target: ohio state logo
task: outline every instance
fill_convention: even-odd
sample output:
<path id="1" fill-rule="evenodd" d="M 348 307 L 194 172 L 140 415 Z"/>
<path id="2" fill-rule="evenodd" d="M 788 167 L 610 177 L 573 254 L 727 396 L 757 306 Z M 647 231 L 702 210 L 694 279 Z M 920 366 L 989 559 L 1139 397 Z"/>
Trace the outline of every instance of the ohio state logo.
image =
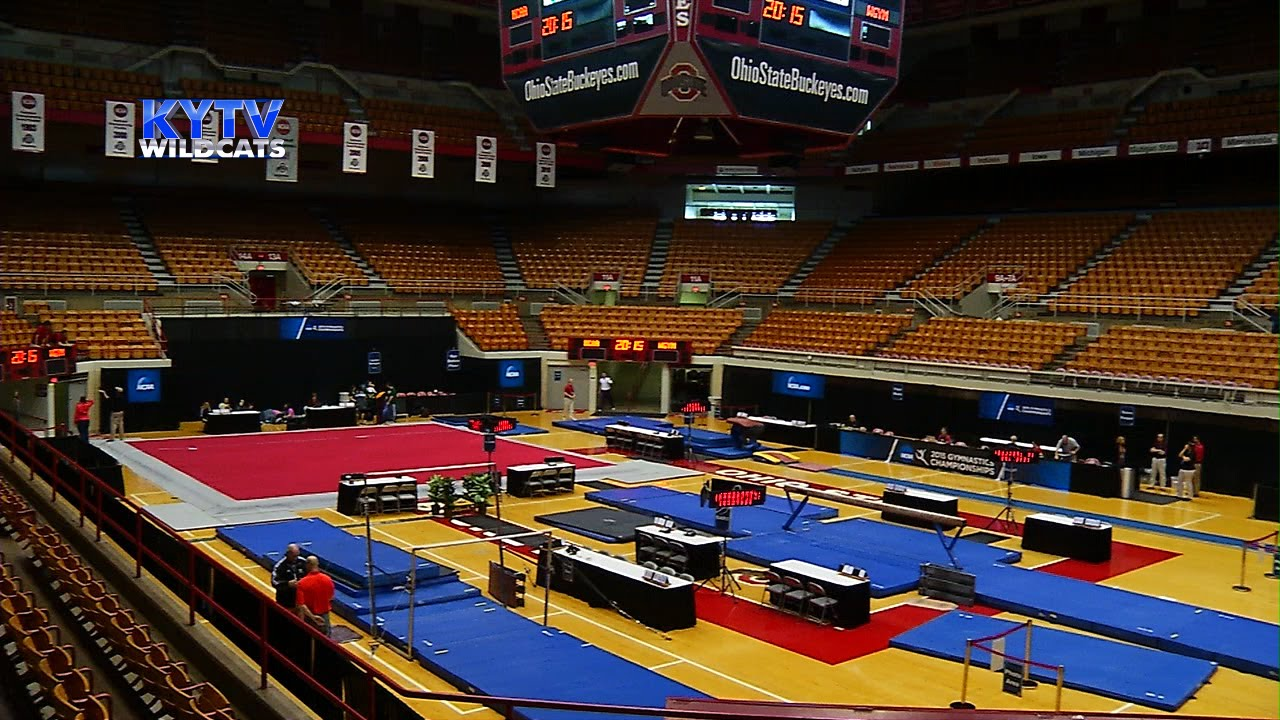
<path id="1" fill-rule="evenodd" d="M 122 103 L 114 105 L 113 110 L 114 115 L 119 118 L 125 118 L 129 113 L 130 107 L 127 105 Z"/>
<path id="2" fill-rule="evenodd" d="M 23 95 L 20 99 L 20 103 L 24 109 L 30 110 L 35 108 L 37 104 L 37 101 L 35 97 L 31 95 Z"/>
<path id="3" fill-rule="evenodd" d="M 282 135 L 288 135 L 291 130 L 291 124 L 287 121 L 281 120 L 277 122 L 276 128 L 277 134 Z"/>
<path id="4" fill-rule="evenodd" d="M 707 80 L 700 75 L 696 67 L 688 63 L 678 63 L 672 66 L 668 74 L 660 80 L 660 92 L 662 96 L 668 96 L 680 102 L 690 102 L 704 95 L 707 87 Z"/>
<path id="5" fill-rule="evenodd" d="M 362 134 L 362 130 L 360 126 L 354 124 L 349 126 L 349 133 L 350 137 L 355 138 L 359 138 Z"/>

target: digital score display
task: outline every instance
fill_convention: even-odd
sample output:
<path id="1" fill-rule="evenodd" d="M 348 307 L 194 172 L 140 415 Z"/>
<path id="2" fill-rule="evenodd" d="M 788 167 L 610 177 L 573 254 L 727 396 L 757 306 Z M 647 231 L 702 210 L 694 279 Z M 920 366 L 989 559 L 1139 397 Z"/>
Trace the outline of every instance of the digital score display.
<path id="1" fill-rule="evenodd" d="M 700 493 L 701 505 L 715 509 L 757 506 L 765 503 L 767 494 L 764 486 L 757 484 L 712 476 L 704 485 Z"/>
<path id="2" fill-rule="evenodd" d="M 517 428 L 517 421 L 511 418 L 499 416 L 486 415 L 479 417 L 474 417 L 467 420 L 467 428 L 475 432 L 492 433 L 500 433 L 512 431 Z"/>
<path id="3" fill-rule="evenodd" d="M 2 352 L 4 373 L 5 380 L 18 380 L 70 374 L 74 369 L 74 349 L 59 346 L 46 348 L 34 347 L 4 349 Z"/>
<path id="4" fill-rule="evenodd" d="M 760 38 L 761 42 L 787 49 L 844 62 L 850 59 L 853 13 L 848 1 L 842 3 L 825 0 L 764 0 Z"/>
<path id="5" fill-rule="evenodd" d="M 604 361 L 683 363 L 689 360 L 689 344 L 684 341 L 662 340 L 652 340 L 644 338 L 582 338 L 570 340 L 568 352 L 570 359 Z"/>
<path id="6" fill-rule="evenodd" d="M 1021 465 L 1038 463 L 1041 457 L 1041 451 L 1037 448 L 1007 447 L 998 447 L 992 449 L 992 453 L 1004 463 L 1012 465 Z"/>
<path id="7" fill-rule="evenodd" d="M 541 0 L 541 10 L 538 28 L 541 40 L 541 55 L 544 60 L 563 56 L 613 43 L 615 39 L 614 0 Z"/>

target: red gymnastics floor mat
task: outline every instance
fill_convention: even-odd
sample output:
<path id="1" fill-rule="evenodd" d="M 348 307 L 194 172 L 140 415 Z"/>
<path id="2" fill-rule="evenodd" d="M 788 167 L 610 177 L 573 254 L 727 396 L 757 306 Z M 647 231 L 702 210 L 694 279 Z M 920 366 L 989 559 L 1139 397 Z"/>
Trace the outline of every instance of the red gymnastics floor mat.
<path id="1" fill-rule="evenodd" d="M 483 470 L 487 460 L 480 433 L 433 423 L 407 425 L 184 438 L 130 442 L 135 448 L 237 501 L 335 491 L 341 474 L 395 471 L 424 481 L 434 474 L 456 477 Z M 539 447 L 499 437 L 493 461 L 503 473 L 508 466 L 542 462 L 546 456 L 561 456 L 579 468 L 600 467 L 609 464 L 559 450 Z"/>

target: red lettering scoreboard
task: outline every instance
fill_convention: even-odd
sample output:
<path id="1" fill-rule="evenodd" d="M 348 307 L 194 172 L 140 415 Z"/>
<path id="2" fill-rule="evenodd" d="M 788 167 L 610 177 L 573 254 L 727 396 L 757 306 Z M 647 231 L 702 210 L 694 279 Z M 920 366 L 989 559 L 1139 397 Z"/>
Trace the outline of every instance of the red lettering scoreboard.
<path id="1" fill-rule="evenodd" d="M 674 364 L 686 363 L 690 360 L 691 349 L 687 341 L 665 340 L 655 340 L 644 338 L 574 338 L 569 341 L 568 357 L 572 360 L 583 360 L 633 362 L 658 362 Z"/>
<path id="2" fill-rule="evenodd" d="M 715 141 L 739 152 L 781 151 L 778 136 L 788 137 L 787 152 L 843 145 L 864 126 L 868 117 L 896 84 L 902 37 L 902 0 L 511 0 L 500 0 L 502 63 L 505 82 L 536 128 L 582 145 L 622 151 L 668 154 L 692 139 Z"/>
<path id="3" fill-rule="evenodd" d="M 69 375 L 75 371 L 74 349 L 70 347 L 59 346 L 55 347 L 37 347 L 7 348 L 0 351 L 3 362 L 0 366 L 0 380 L 17 380 Z"/>

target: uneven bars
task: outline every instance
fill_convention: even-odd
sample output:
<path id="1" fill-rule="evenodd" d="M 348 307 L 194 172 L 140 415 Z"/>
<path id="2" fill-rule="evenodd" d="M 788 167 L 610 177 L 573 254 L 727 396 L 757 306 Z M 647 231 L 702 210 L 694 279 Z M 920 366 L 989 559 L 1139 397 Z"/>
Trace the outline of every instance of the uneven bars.
<path id="1" fill-rule="evenodd" d="M 833 494 L 821 489 L 785 486 L 780 488 L 788 494 L 796 494 L 853 506 L 882 511 L 901 516 L 924 521 L 945 528 L 966 527 L 967 521 L 962 517 L 886 503 L 882 499 L 871 497 Z"/>

